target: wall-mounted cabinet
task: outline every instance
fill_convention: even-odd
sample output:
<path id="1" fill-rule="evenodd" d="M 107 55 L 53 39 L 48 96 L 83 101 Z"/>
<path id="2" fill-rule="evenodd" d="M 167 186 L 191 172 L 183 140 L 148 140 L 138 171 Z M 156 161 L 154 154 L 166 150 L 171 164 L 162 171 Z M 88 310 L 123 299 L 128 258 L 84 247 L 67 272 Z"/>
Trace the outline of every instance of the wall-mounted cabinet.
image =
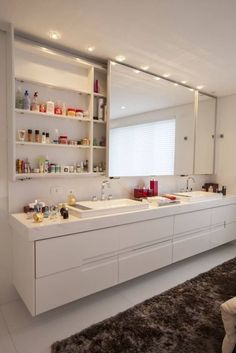
<path id="1" fill-rule="evenodd" d="M 13 142 L 12 165 L 12 180 L 28 178 L 68 176 L 96 175 L 105 173 L 106 153 L 106 98 L 107 94 L 106 85 L 106 69 L 65 54 L 27 42 L 15 41 L 14 46 L 14 81 L 12 138 Z"/>

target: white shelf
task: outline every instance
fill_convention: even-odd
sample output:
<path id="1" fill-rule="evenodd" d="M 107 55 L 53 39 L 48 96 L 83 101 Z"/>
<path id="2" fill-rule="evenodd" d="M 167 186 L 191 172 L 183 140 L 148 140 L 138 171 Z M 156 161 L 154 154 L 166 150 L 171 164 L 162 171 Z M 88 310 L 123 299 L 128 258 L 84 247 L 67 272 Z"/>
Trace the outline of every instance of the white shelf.
<path id="1" fill-rule="evenodd" d="M 101 149 L 105 150 L 106 148 L 106 146 L 93 146 L 94 149 Z"/>
<path id="2" fill-rule="evenodd" d="M 58 177 L 62 178 L 75 177 L 80 177 L 87 176 L 85 177 L 92 176 L 100 176 L 105 175 L 105 171 L 103 172 L 95 172 L 91 173 L 87 172 L 79 173 L 25 173 L 15 174 L 16 179 L 19 180 L 31 179 L 44 178 L 53 178 Z"/>
<path id="3" fill-rule="evenodd" d="M 102 120 L 99 120 L 93 119 L 93 122 L 97 124 L 106 124 L 106 121 Z"/>
<path id="4" fill-rule="evenodd" d="M 32 110 L 17 109 L 16 107 L 15 112 L 22 115 L 27 114 L 25 115 L 30 115 L 44 117 L 48 118 L 61 119 L 68 119 L 76 121 L 86 122 L 90 122 L 91 120 L 92 119 L 85 118 L 73 117 L 65 115 L 49 114 L 40 112 L 30 111 Z"/>
<path id="5" fill-rule="evenodd" d="M 23 141 L 16 141 L 16 145 L 25 146 L 32 146 L 49 147 L 64 148 L 68 148 L 85 149 L 89 149 L 90 147 L 91 146 L 83 145 L 77 145 L 61 144 L 57 144 L 49 143 L 51 144 L 43 143 L 39 143 Z"/>
<path id="6" fill-rule="evenodd" d="M 19 77 L 15 77 L 16 81 L 21 82 L 21 83 L 26 82 L 40 86 L 46 87 L 54 89 L 62 90 L 67 91 L 74 93 L 88 95 L 92 95 L 92 92 L 85 91 L 73 89 L 74 88 L 65 87 L 56 85 L 49 82 L 44 82 L 33 80 L 27 79 L 29 78 Z"/>

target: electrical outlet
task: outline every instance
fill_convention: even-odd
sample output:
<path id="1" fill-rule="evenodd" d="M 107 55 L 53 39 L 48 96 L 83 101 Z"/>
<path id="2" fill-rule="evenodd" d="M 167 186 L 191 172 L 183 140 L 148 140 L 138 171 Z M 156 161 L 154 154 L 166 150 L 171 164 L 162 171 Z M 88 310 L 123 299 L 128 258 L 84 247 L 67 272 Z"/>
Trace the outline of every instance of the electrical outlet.
<path id="1" fill-rule="evenodd" d="M 60 186 L 55 186 L 50 188 L 50 193 L 56 195 L 54 194 L 59 195 L 65 194 L 64 193 L 64 187 Z"/>

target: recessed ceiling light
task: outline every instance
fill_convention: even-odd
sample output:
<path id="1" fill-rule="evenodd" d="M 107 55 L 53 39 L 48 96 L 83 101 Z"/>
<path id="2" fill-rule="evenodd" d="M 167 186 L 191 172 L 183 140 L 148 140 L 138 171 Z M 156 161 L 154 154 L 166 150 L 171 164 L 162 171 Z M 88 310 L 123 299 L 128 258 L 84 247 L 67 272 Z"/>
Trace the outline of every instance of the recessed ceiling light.
<path id="1" fill-rule="evenodd" d="M 135 69 L 133 70 L 135 74 L 136 72 L 137 74 L 140 73 L 140 70 Z"/>
<path id="2" fill-rule="evenodd" d="M 53 30 L 50 30 L 48 33 L 48 34 L 50 38 L 50 39 L 55 40 L 57 40 L 61 38 L 61 34 L 57 31 Z"/>
<path id="3" fill-rule="evenodd" d="M 124 57 L 126 56 L 120 55 L 116 56 L 115 58 L 118 62 L 122 62 L 125 61 L 126 58 Z"/>
<path id="4" fill-rule="evenodd" d="M 164 72 L 163 77 L 167 78 L 170 77 L 170 73 L 165 73 Z"/>
<path id="5" fill-rule="evenodd" d="M 194 89 L 193 88 L 189 88 L 189 91 L 194 91 Z"/>
<path id="6" fill-rule="evenodd" d="M 122 111 L 123 110 L 127 108 L 125 106 L 121 106 Z"/>
<path id="7" fill-rule="evenodd" d="M 174 83 L 174 86 L 179 86 L 179 84 L 178 83 Z"/>
<path id="8" fill-rule="evenodd" d="M 143 65 L 142 64 L 141 69 L 145 71 L 149 69 L 149 66 L 145 65 Z"/>
<path id="9" fill-rule="evenodd" d="M 93 46 L 88 46 L 87 49 L 89 52 L 93 52 L 95 49 L 95 47 Z"/>
<path id="10" fill-rule="evenodd" d="M 160 77 L 154 76 L 153 79 L 156 80 L 160 80 Z"/>
<path id="11" fill-rule="evenodd" d="M 110 60 L 111 65 L 115 66 L 117 64 L 115 62 L 111 61 Z"/>
<path id="12" fill-rule="evenodd" d="M 199 85 L 195 87 L 199 90 L 200 90 L 204 88 L 204 86 L 203 85 Z"/>
<path id="13" fill-rule="evenodd" d="M 188 81 L 184 80 L 180 82 L 183 84 L 186 84 L 187 82 Z"/>

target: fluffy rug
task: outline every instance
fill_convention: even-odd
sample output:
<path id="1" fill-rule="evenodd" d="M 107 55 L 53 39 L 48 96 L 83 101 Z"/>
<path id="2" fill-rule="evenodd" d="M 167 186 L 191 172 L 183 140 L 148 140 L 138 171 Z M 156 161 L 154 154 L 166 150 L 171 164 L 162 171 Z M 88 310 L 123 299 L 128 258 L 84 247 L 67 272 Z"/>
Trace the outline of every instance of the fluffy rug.
<path id="1" fill-rule="evenodd" d="M 161 294 L 145 301 L 117 315 L 92 326 L 64 340 L 52 344 L 52 353 L 221 353 L 221 345 L 224 333 L 219 307 L 221 303 L 236 295 L 236 258 L 219 266 Z"/>

